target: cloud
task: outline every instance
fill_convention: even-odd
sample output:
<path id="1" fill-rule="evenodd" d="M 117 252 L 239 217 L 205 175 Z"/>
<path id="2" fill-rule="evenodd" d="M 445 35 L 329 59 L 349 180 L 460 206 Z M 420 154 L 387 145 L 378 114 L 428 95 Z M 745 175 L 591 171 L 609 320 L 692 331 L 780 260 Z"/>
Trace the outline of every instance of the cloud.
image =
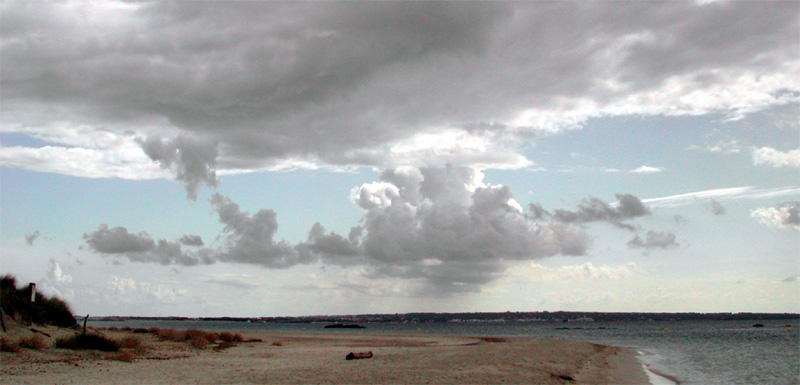
<path id="1" fill-rule="evenodd" d="M 38 230 L 37 229 L 34 233 L 27 235 L 25 235 L 26 242 L 28 246 L 32 246 L 34 242 L 40 235 L 40 231 Z"/>
<path id="2" fill-rule="evenodd" d="M 110 228 L 103 223 L 96 231 L 84 234 L 84 238 L 88 245 L 90 250 L 103 254 L 124 256 L 134 262 L 141 262 L 145 263 L 152 262 L 168 265 L 172 264 L 193 265 L 212 262 L 204 251 L 196 253 L 188 253 L 182 250 L 180 244 L 162 239 L 155 242 L 147 232 L 131 233 L 124 227 L 118 227 Z"/>
<path id="3" fill-rule="evenodd" d="M 187 295 L 187 290 L 182 288 L 176 288 L 171 285 L 159 284 L 155 284 L 147 282 L 138 282 L 132 278 L 112 276 L 110 281 L 107 284 L 107 291 L 104 291 L 106 299 L 115 303 L 137 304 L 141 303 L 156 304 L 173 304 L 178 302 Z"/>
<path id="4" fill-rule="evenodd" d="M 185 234 L 177 241 L 184 245 L 189 246 L 202 246 L 205 244 L 204 243 L 201 236 L 197 235 L 191 235 Z"/>
<path id="5" fill-rule="evenodd" d="M 646 174 L 659 173 L 664 171 L 664 169 L 663 168 L 647 166 L 648 165 L 644 165 L 630 171 L 631 173 Z"/>
<path id="6" fill-rule="evenodd" d="M 353 200 L 364 212 L 361 226 L 353 228 L 347 238 L 337 234 L 325 232 L 321 226 L 315 225 L 309 235 L 308 241 L 300 246 L 303 250 L 320 256 L 323 261 L 342 265 L 359 264 L 366 269 L 365 275 L 369 277 L 395 277 L 421 281 L 430 293 L 443 294 L 478 290 L 482 285 L 501 276 L 508 262 L 542 258 L 556 254 L 582 255 L 588 246 L 588 238 L 579 230 L 560 223 L 539 223 L 530 221 L 516 202 L 508 186 L 494 186 L 483 183 L 481 171 L 469 168 L 447 167 L 443 168 L 402 168 L 383 172 L 381 182 L 365 184 L 352 193 Z"/>
<path id="7" fill-rule="evenodd" d="M 636 228 L 631 225 L 623 223 L 624 220 L 643 216 L 650 215 L 649 209 L 643 205 L 642 201 L 636 196 L 629 194 L 615 194 L 618 201 L 612 204 L 607 203 L 599 198 L 591 197 L 584 198 L 576 211 L 572 211 L 560 209 L 555 210 L 552 214 L 542 208 L 541 204 L 535 203 L 529 204 L 528 209 L 533 219 L 539 219 L 547 217 L 557 222 L 564 223 L 585 223 L 601 221 L 610 223 L 618 227 L 633 231 Z"/>
<path id="8" fill-rule="evenodd" d="M 641 3 L 621 11 L 611 2 L 556 2 L 547 4 L 516 2 L 380 2 L 358 5 L 335 2 L 135 3 L 111 1 L 30 4 L 24 1 L 3 2 L 2 50 L 3 130 L 45 139 L 48 147 L 0 147 L 0 165 L 84 177 L 161 178 L 168 174 L 184 185 L 191 199 L 203 185 L 214 188 L 217 174 L 275 169 L 424 166 L 445 164 L 495 168 L 528 167 L 534 163 L 523 154 L 531 139 L 581 127 L 590 119 L 610 116 L 719 114 L 729 119 L 800 100 L 797 25 L 798 4 L 794 2 Z M 188 142 L 187 138 L 202 138 L 202 143 Z"/>
<path id="9" fill-rule="evenodd" d="M 753 149 L 752 157 L 754 165 L 767 165 L 775 168 L 782 167 L 800 167 L 800 149 L 797 149 L 784 152 L 768 147 L 760 147 L 762 148 Z"/>
<path id="10" fill-rule="evenodd" d="M 217 193 L 213 195 L 210 201 L 212 205 L 217 212 L 220 222 L 225 225 L 223 231 L 226 235 L 225 242 L 225 249 L 215 257 L 221 261 L 256 264 L 272 268 L 285 268 L 293 266 L 299 263 L 310 263 L 314 260 L 303 258 L 297 253 L 292 246 L 283 241 L 277 242 L 273 239 L 278 226 L 276 213 L 272 210 L 262 209 L 252 215 L 248 212 L 241 211 L 238 205 L 228 198 Z"/>
<path id="11" fill-rule="evenodd" d="M 202 140 L 184 135 L 180 135 L 173 139 L 168 140 L 155 136 L 151 136 L 139 141 L 145 153 L 153 160 L 159 162 L 162 168 L 170 170 L 174 175 L 175 180 L 182 184 L 187 191 L 189 199 L 196 200 L 199 187 L 204 184 L 212 188 L 216 187 L 218 183 L 215 170 L 218 153 L 216 143 L 212 141 Z"/>
<path id="12" fill-rule="evenodd" d="M 771 199 L 783 197 L 800 195 L 800 187 L 762 188 L 758 188 L 754 186 L 737 187 L 707 190 L 674 195 L 662 197 L 642 199 L 642 202 L 653 208 L 665 207 L 669 208 L 695 204 L 700 200 L 710 199 L 714 200 L 723 201 L 765 199 Z"/>
<path id="13" fill-rule="evenodd" d="M 155 241 L 145 232 L 133 234 L 123 227 L 110 228 L 105 225 L 84 237 L 91 250 L 104 254 L 121 256 L 135 262 L 190 265 L 219 262 L 252 264 L 269 268 L 288 268 L 299 264 L 320 263 L 324 265 L 358 266 L 366 278 L 396 278 L 412 280 L 428 293 L 444 295 L 479 290 L 481 286 L 502 276 L 508 264 L 521 260 L 532 260 L 557 255 L 584 255 L 589 245 L 588 235 L 566 223 L 532 221 L 514 199 L 510 187 L 483 183 L 483 173 L 476 169 L 461 167 L 421 168 L 405 167 L 383 171 L 380 182 L 367 183 L 353 190 L 350 198 L 364 213 L 359 225 L 352 228 L 346 236 L 327 231 L 320 223 L 313 224 L 306 241 L 294 245 L 274 239 L 278 226 L 277 215 L 273 210 L 262 209 L 253 214 L 241 210 L 238 204 L 218 193 L 209 200 L 223 227 L 221 237 L 224 245 L 218 249 L 204 248 L 191 252 L 183 251 L 178 242 Z M 636 198 L 619 194 L 619 208 L 608 208 L 608 214 L 620 218 L 642 215 L 644 209 Z"/>
<path id="14" fill-rule="evenodd" d="M 709 202 L 709 208 L 712 212 L 713 214 L 718 216 L 721 215 L 725 215 L 726 213 L 726 209 L 720 203 L 713 199 Z"/>
<path id="15" fill-rule="evenodd" d="M 800 230 L 800 201 L 788 201 L 780 203 L 774 207 L 760 208 L 751 210 L 751 217 L 768 226 L 778 228 L 792 228 L 796 230 Z"/>
<path id="16" fill-rule="evenodd" d="M 102 224 L 95 232 L 89 233 L 85 233 L 83 236 L 91 250 L 106 254 L 140 253 L 153 250 L 156 246 L 155 241 L 145 232 L 141 232 L 137 234 L 130 234 L 126 228 L 120 227 L 109 228 L 106 224 Z"/>
<path id="17" fill-rule="evenodd" d="M 524 275 L 529 279 L 535 281 L 555 281 L 574 280 L 578 281 L 593 280 L 621 280 L 631 277 L 640 271 L 640 268 L 633 262 L 624 265 L 614 266 L 603 265 L 599 266 L 594 266 L 591 262 L 587 262 L 580 265 L 572 265 L 555 268 L 548 267 L 537 263 L 532 263 Z"/>
<path id="18" fill-rule="evenodd" d="M 663 232 L 651 230 L 647 232 L 644 241 L 638 234 L 626 244 L 631 248 L 641 248 L 650 249 L 654 248 L 669 249 L 675 248 L 679 246 L 679 244 L 676 240 L 676 236 L 670 232 Z"/>
<path id="19" fill-rule="evenodd" d="M 731 154 L 736 154 L 741 152 L 742 146 L 738 140 L 731 139 L 726 141 L 720 141 L 713 144 L 703 145 L 694 145 L 694 144 L 687 148 L 687 150 L 696 151 L 700 151 L 712 153 Z"/>
<path id="20" fill-rule="evenodd" d="M 247 275 L 222 274 L 214 277 L 208 280 L 207 282 L 211 283 L 243 289 L 251 289 L 257 287 L 263 286 L 263 284 L 255 277 Z"/>
<path id="21" fill-rule="evenodd" d="M 50 269 L 47 276 L 50 282 L 54 284 L 65 283 L 72 282 L 72 276 L 64 271 L 58 263 L 54 259 L 50 259 Z"/>

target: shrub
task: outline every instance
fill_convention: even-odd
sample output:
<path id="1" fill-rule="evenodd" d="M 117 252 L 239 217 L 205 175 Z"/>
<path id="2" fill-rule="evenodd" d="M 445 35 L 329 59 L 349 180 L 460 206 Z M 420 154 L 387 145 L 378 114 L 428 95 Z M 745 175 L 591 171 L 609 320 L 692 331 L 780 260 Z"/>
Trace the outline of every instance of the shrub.
<path id="1" fill-rule="evenodd" d="M 173 341 L 178 341 L 176 342 L 184 341 L 184 333 L 173 329 L 158 329 L 154 332 L 158 338 L 162 340 Z"/>
<path id="2" fill-rule="evenodd" d="M 13 341 L 9 338 L 8 338 L 4 336 L 0 337 L 0 351 L 5 352 L 20 352 L 19 345 Z"/>
<path id="3" fill-rule="evenodd" d="M 203 339 L 207 341 L 207 343 L 214 343 L 217 339 L 217 334 L 212 332 L 207 332 L 195 329 L 189 329 L 185 331 L 184 338 L 186 341 L 197 339 Z"/>
<path id="4" fill-rule="evenodd" d="M 69 337 L 64 337 L 56 339 L 55 344 L 57 348 L 62 348 L 74 350 L 89 350 L 112 351 L 118 351 L 120 346 L 119 342 L 113 340 L 100 335 L 90 334 L 79 334 Z"/>
<path id="5" fill-rule="evenodd" d="M 132 352 L 128 351 L 118 351 L 120 352 L 109 353 L 104 357 L 108 360 L 112 360 L 126 362 L 133 362 L 135 358 L 135 356 Z"/>
<path id="6" fill-rule="evenodd" d="M 197 335 L 193 335 L 188 340 L 188 344 L 193 347 L 196 348 L 201 348 L 206 347 L 209 343 L 208 339 L 203 336 Z"/>
<path id="7" fill-rule="evenodd" d="M 31 335 L 26 337 L 22 337 L 18 340 L 17 344 L 22 347 L 38 350 L 47 349 L 49 346 L 43 337 L 39 335 Z"/>
<path id="8" fill-rule="evenodd" d="M 223 332 L 218 334 L 218 337 L 221 341 L 226 342 L 240 342 L 242 341 L 242 337 L 240 334 L 236 333 L 236 334 L 228 332 Z"/>
<path id="9" fill-rule="evenodd" d="M 119 347 L 122 348 L 137 349 L 141 347 L 142 345 L 141 341 L 139 338 L 132 336 L 127 336 L 118 341 Z"/>
<path id="10" fill-rule="evenodd" d="M 137 334 L 144 334 L 149 333 L 149 330 L 144 328 L 135 328 L 137 329 L 133 329 L 132 333 Z"/>

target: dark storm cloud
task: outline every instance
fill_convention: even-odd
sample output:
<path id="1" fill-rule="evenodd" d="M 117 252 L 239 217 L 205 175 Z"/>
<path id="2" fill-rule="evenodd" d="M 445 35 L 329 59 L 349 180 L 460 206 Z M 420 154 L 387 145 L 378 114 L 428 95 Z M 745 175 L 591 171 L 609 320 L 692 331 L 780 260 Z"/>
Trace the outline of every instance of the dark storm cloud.
<path id="1" fill-rule="evenodd" d="M 172 140 L 168 140 L 155 136 L 149 136 L 139 142 L 143 150 L 151 159 L 160 163 L 161 167 L 172 171 L 176 180 L 186 188 L 189 199 L 196 200 L 199 187 L 202 183 L 212 188 L 217 186 L 218 182 L 215 171 L 218 152 L 216 143 L 211 141 L 204 141 L 184 135 L 181 135 Z"/>
<path id="2" fill-rule="evenodd" d="M 180 131 L 219 144 L 216 164 L 205 146 L 194 164 L 179 156 L 176 142 L 142 142 L 149 156 L 174 173 L 192 196 L 201 185 L 215 186 L 214 169 L 259 169 L 298 159 L 317 165 L 394 167 L 408 158 L 391 152 L 395 144 L 440 127 L 494 144 L 485 152 L 492 164 L 521 165 L 518 149 L 525 138 L 538 137 L 541 128 L 558 129 L 559 125 L 580 126 L 584 117 L 635 99 L 632 106 L 602 114 L 736 113 L 740 110 L 759 109 L 792 96 L 766 83 L 757 87 L 757 95 L 744 101 L 745 91 L 728 100 L 716 88 L 729 89 L 737 78 L 791 74 L 786 65 L 798 58 L 798 2 L 727 1 L 701 5 L 694 2 L 640 2 L 621 7 L 611 2 L 136 2 L 38 3 L 6 1 L 2 7 L 2 81 L 4 122 L 22 131 L 59 122 L 84 125 L 122 137 L 176 137 Z M 542 116 L 568 117 L 565 122 L 516 120 L 527 108 L 543 112 Z M 682 79 L 684 90 L 664 98 L 659 92 L 670 88 L 669 79 Z M 451 155 L 465 165 L 488 161 L 473 154 L 456 153 Z M 687 95 L 710 95 L 707 103 L 675 103 Z M 577 100 L 598 106 L 596 111 L 571 111 Z"/>

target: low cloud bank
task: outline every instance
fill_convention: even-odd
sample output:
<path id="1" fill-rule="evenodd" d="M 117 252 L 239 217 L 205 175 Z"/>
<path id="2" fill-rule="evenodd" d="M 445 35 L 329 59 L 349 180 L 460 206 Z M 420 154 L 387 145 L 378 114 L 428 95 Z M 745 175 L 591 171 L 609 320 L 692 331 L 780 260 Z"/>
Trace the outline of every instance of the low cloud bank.
<path id="1" fill-rule="evenodd" d="M 97 230 L 84 234 L 84 239 L 91 250 L 104 255 L 122 257 L 134 262 L 189 266 L 220 262 L 253 264 L 269 268 L 287 268 L 300 264 L 320 263 L 324 265 L 359 266 L 363 275 L 370 278 L 392 277 L 414 280 L 429 292 L 444 294 L 479 290 L 481 286 L 502 276 L 508 265 L 516 261 L 533 260 L 559 255 L 585 255 L 591 240 L 579 224 L 603 221 L 631 230 L 634 226 L 623 221 L 651 214 L 638 197 L 628 194 L 617 194 L 618 202 L 612 205 L 592 196 L 581 202 L 576 210 L 556 210 L 552 213 L 534 203 L 525 210 L 515 201 L 510 186 L 485 184 L 480 170 L 464 167 L 420 168 L 404 167 L 383 171 L 378 182 L 367 183 L 352 190 L 351 199 L 363 212 L 362 220 L 345 235 L 329 232 L 320 222 L 313 225 L 305 241 L 293 244 L 275 238 L 278 227 L 277 213 L 267 208 L 253 213 L 242 211 L 237 203 L 216 192 L 209 201 L 223 229 L 218 238 L 221 245 L 204 248 L 201 236 L 186 234 L 176 241 L 156 240 L 146 232 L 134 233 L 123 227 L 100 226 Z M 656 242 L 648 238 L 643 245 Z"/>

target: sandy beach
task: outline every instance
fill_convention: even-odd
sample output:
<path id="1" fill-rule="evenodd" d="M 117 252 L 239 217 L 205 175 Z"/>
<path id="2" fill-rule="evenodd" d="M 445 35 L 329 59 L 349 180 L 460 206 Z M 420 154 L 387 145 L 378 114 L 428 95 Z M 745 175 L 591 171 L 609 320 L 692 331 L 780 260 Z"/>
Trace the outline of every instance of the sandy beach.
<path id="1" fill-rule="evenodd" d="M 164 341 L 154 333 L 134 333 L 129 330 L 106 330 L 90 331 L 117 340 L 133 340 L 137 343 L 118 352 L 76 351 L 53 347 L 52 339 L 74 332 L 53 328 L 33 327 L 51 337 L 21 329 L 4 334 L 7 340 L 30 334 L 41 335 L 48 346 L 38 349 L 20 348 L 18 352 L 1 352 L 0 383 L 7 384 L 252 384 L 258 383 L 281 384 L 489 384 L 506 383 L 547 384 L 648 384 L 647 376 L 632 351 L 621 348 L 580 342 L 524 338 L 507 338 L 413 335 L 381 335 L 329 333 L 271 333 L 237 332 L 244 341 L 227 344 L 218 342 L 199 347 L 184 342 Z M 373 352 L 372 359 L 345 360 L 349 352 Z"/>

